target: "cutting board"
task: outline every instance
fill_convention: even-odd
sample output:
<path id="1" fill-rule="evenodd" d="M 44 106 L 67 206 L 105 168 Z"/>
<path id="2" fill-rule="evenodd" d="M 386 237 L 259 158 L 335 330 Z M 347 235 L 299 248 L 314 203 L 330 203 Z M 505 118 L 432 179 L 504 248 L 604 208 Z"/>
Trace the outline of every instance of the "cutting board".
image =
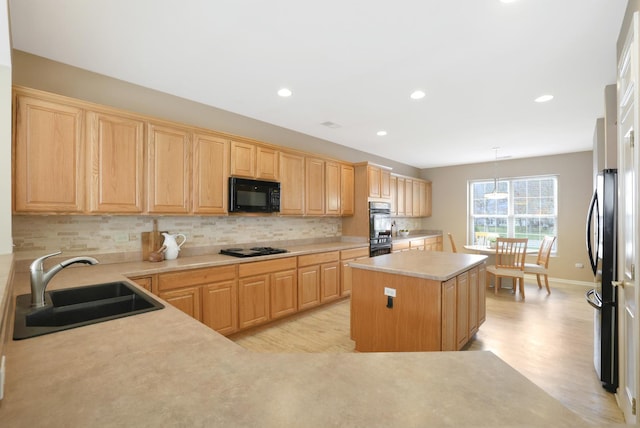
<path id="1" fill-rule="evenodd" d="M 161 247 L 164 240 L 162 233 L 169 233 L 165 231 L 158 231 L 157 224 L 157 220 L 153 220 L 153 230 L 150 232 L 142 232 L 141 234 L 142 258 L 145 262 L 149 260 L 149 254 L 157 250 Z"/>

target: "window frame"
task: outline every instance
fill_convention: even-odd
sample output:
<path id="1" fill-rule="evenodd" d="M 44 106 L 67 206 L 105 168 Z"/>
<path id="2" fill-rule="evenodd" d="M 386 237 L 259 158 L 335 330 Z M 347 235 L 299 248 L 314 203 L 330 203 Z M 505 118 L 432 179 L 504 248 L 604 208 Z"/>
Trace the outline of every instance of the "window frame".
<path id="1" fill-rule="evenodd" d="M 500 232 L 497 228 L 503 228 L 506 220 L 506 237 L 525 237 L 529 238 L 528 248 L 538 249 L 545 235 L 557 236 L 559 218 L 558 213 L 558 190 L 559 174 L 546 174 L 541 175 L 510 177 L 499 178 L 497 182 L 499 191 L 504 191 L 508 193 L 508 198 L 495 201 L 496 209 L 505 207 L 498 207 L 499 201 L 506 201 L 506 214 L 489 215 L 482 213 L 478 214 L 474 213 L 475 204 L 474 191 L 476 185 L 482 185 L 484 192 L 482 196 L 494 188 L 495 179 L 475 179 L 467 181 L 467 191 L 468 195 L 467 206 L 467 243 L 474 246 L 476 219 L 481 218 L 494 218 L 500 220 L 493 222 L 492 230 L 484 230 L 488 232 L 498 232 L 503 238 L 505 234 Z M 551 214 L 538 214 L 516 213 L 515 205 L 517 199 L 528 198 L 533 198 L 533 196 L 515 196 L 516 182 L 521 181 L 542 181 L 552 178 L 553 205 Z M 518 229 L 518 219 L 553 219 L 552 233 L 530 234 L 515 231 Z M 556 239 L 551 253 L 556 253 L 558 240 Z M 544 197 L 540 196 L 541 205 Z M 486 198 L 487 204 L 492 204 Z"/>

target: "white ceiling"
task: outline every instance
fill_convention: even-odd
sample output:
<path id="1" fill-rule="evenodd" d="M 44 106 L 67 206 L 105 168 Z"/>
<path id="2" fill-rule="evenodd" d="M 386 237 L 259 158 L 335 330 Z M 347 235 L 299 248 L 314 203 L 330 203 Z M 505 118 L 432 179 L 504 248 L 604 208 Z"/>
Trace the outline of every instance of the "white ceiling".
<path id="1" fill-rule="evenodd" d="M 591 150 L 596 118 L 604 116 L 604 87 L 616 81 L 616 43 L 627 0 L 521 0 L 506 5 L 497 0 L 325 0 L 316 2 L 283 0 L 9 0 L 13 48 L 160 91 L 176 95 L 420 168 L 491 161 L 497 146 L 499 155 L 516 158 Z M 540 105 L 532 100 L 546 93 L 556 96 L 553 101 Z M 411 100 L 408 95 L 417 88 L 428 94 L 421 101 Z M 278 98 L 276 91 L 285 86 L 294 92 L 290 98 Z M 334 129 L 321 125 L 328 121 L 341 125 Z M 387 137 L 376 136 L 377 130 L 387 130 Z"/>

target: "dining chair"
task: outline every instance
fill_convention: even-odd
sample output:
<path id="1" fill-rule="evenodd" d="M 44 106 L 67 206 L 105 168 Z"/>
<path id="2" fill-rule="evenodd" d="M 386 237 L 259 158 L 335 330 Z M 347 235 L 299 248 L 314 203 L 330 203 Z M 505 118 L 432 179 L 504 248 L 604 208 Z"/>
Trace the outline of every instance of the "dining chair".
<path id="1" fill-rule="evenodd" d="M 501 278 L 512 278 L 518 282 L 522 300 L 525 296 L 524 289 L 524 267 L 528 238 L 502 238 L 498 237 L 496 241 L 495 264 L 486 268 L 486 287 L 488 288 L 490 284 L 490 276 L 493 275 L 495 279 L 494 293 L 498 294 Z"/>
<path id="2" fill-rule="evenodd" d="M 547 293 L 550 294 L 550 289 L 548 281 L 548 265 L 552 248 L 556 239 L 556 236 L 545 236 L 541 244 L 539 249 L 536 263 L 525 263 L 524 268 L 524 273 L 535 274 L 537 279 L 538 287 L 541 288 L 541 276 L 544 276 L 545 285 L 547 290 Z"/>
<path id="3" fill-rule="evenodd" d="M 450 242 L 452 250 L 453 253 L 457 253 L 457 248 L 455 244 L 454 240 L 451 233 L 448 233 L 448 235 Z"/>

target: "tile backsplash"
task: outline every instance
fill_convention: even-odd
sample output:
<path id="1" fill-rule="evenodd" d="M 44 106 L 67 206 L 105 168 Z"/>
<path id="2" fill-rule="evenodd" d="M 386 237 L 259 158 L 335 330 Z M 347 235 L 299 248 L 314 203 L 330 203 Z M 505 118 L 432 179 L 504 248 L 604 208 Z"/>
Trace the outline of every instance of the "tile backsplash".
<path id="1" fill-rule="evenodd" d="M 185 255 L 189 253 L 196 254 L 201 249 L 256 243 L 268 243 L 338 239 L 342 236 L 342 218 L 330 217 L 241 216 L 87 216 L 55 215 L 47 216 L 13 215 L 13 230 L 14 252 L 18 257 L 23 256 L 39 255 L 60 250 L 67 254 L 103 254 L 114 253 L 125 254 L 129 257 L 141 256 L 141 232 L 152 231 L 154 218 L 158 220 L 158 230 L 185 234 L 188 240 L 182 248 Z M 420 229 L 421 223 L 420 218 L 403 218 L 395 220 L 398 226 L 411 229 Z"/>

